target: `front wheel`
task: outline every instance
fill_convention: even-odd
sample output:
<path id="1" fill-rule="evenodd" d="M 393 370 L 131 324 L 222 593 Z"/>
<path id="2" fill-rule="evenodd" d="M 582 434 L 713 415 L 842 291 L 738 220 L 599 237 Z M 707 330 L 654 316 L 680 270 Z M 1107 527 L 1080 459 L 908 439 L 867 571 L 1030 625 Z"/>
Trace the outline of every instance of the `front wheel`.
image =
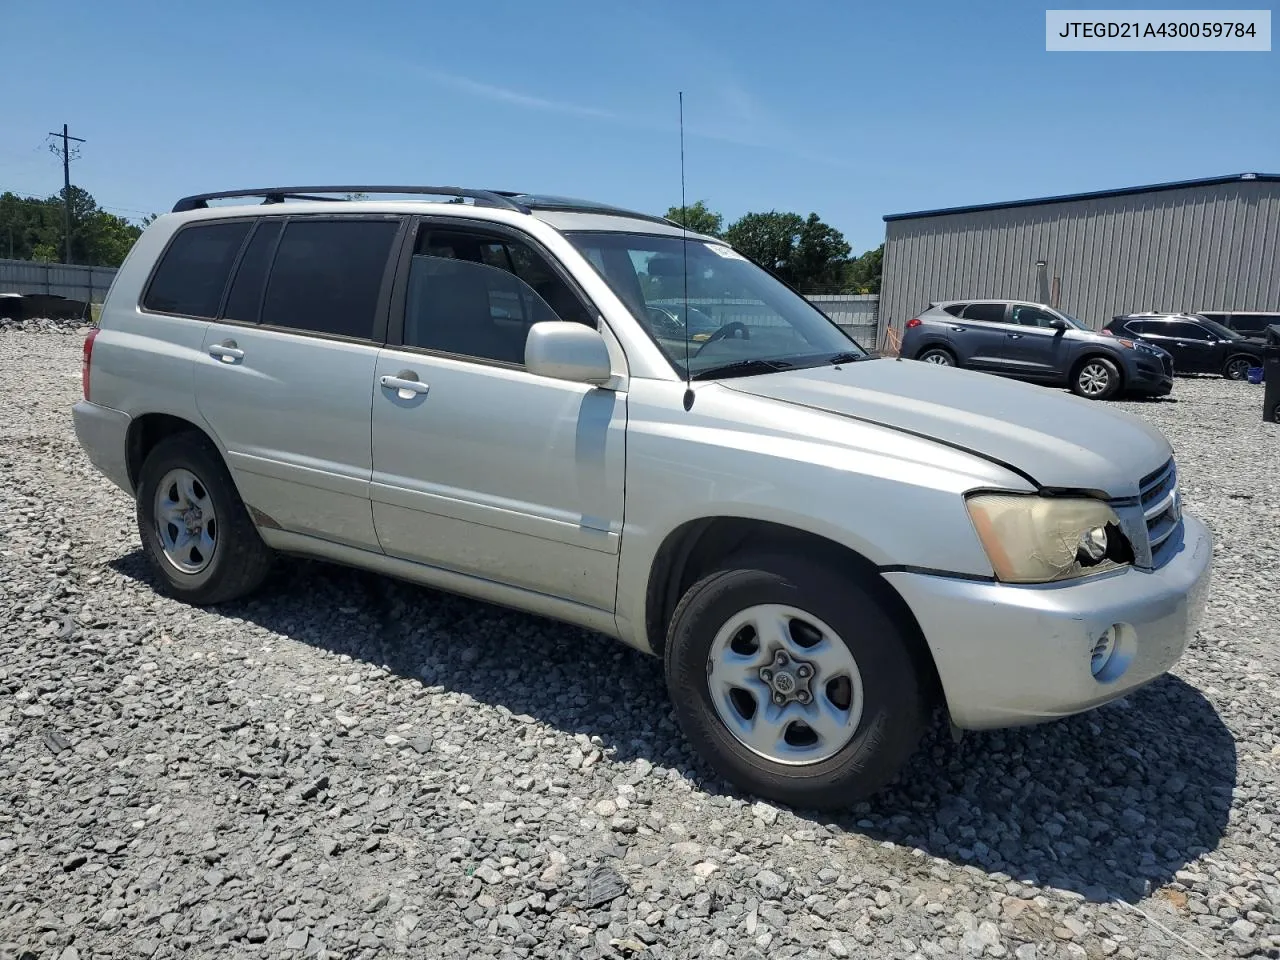
<path id="1" fill-rule="evenodd" d="M 1072 390 L 1078 395 L 1090 400 L 1105 400 L 1115 395 L 1121 387 L 1121 376 L 1118 368 L 1111 360 L 1101 357 L 1093 357 L 1084 362 L 1077 371 L 1071 382 Z"/>
<path id="2" fill-rule="evenodd" d="M 917 359 L 922 362 L 935 365 L 950 366 L 956 366 L 957 362 L 955 356 L 945 349 L 941 348 L 929 348 L 921 353 Z"/>
<path id="3" fill-rule="evenodd" d="M 1249 357 L 1237 356 L 1228 360 L 1223 369 L 1223 375 L 1226 379 L 1241 381 L 1247 379 L 1249 368 L 1256 365 Z"/>
<path id="4" fill-rule="evenodd" d="M 858 579 L 834 573 L 823 566 L 789 555 L 741 557 L 697 582 L 680 601 L 669 628 L 665 656 L 668 689 L 680 727 L 695 749 L 721 776 L 748 792 L 804 809 L 839 809 L 875 792 L 891 780 L 915 748 L 924 729 L 927 699 L 902 630 Z"/>

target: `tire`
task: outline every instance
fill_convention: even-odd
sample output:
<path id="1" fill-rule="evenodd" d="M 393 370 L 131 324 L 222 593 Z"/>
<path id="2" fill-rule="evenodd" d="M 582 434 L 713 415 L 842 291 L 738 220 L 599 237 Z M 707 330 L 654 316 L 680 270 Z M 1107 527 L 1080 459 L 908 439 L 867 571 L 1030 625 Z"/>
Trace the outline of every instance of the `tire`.
<path id="1" fill-rule="evenodd" d="M 1238 355 L 1228 359 L 1224 365 L 1222 375 L 1227 379 L 1241 381 L 1247 379 L 1248 369 L 1253 366 L 1259 366 L 1252 357 Z"/>
<path id="2" fill-rule="evenodd" d="M 1071 389 L 1076 394 L 1089 400 L 1108 400 L 1119 392 L 1122 386 L 1120 371 L 1114 362 L 1104 357 L 1090 357 L 1081 364 L 1071 378 Z"/>
<path id="3" fill-rule="evenodd" d="M 136 499 L 136 513 L 141 542 L 167 594 L 194 605 L 216 604 L 246 596 L 259 587 L 270 570 L 273 554 L 261 539 L 216 448 L 204 436 L 190 431 L 163 437 L 148 455 L 141 468 Z M 212 508 L 213 525 L 203 514 L 196 521 L 201 533 L 192 536 L 188 525 L 184 541 L 181 514 L 184 504 L 199 506 L 204 515 Z M 159 514 L 164 503 L 174 504 L 171 521 L 162 525 Z M 194 498 L 181 490 L 190 480 Z"/>
<path id="4" fill-rule="evenodd" d="M 948 349 L 937 347 L 932 347 L 926 349 L 919 354 L 916 359 L 921 362 L 944 366 L 959 366 L 955 357 Z"/>
<path id="5" fill-rule="evenodd" d="M 929 701 L 903 631 L 856 577 L 838 573 L 814 562 L 786 554 L 740 555 L 693 585 L 678 603 L 669 627 L 664 655 L 667 684 L 679 726 L 693 747 L 720 776 L 749 793 L 804 809 L 841 809 L 887 785 L 915 749 L 925 728 Z M 829 651 L 812 660 L 810 701 L 784 703 L 782 717 L 820 716 L 821 708 L 848 703 L 843 727 L 809 747 L 802 742 L 815 731 L 793 721 L 760 727 L 785 730 L 781 746 L 771 757 L 750 746 L 730 726 L 725 714 L 744 724 L 740 693 L 723 693 L 719 658 L 713 668 L 711 656 L 729 634 L 749 643 L 752 633 L 760 640 L 766 632 L 748 629 L 735 633 L 736 621 L 778 607 L 800 612 L 786 636 L 798 637 L 815 625 L 830 633 L 816 650 Z M 778 645 L 757 642 L 758 659 L 741 669 L 754 685 L 758 670 L 777 665 L 770 655 Z M 843 656 L 854 662 L 857 684 L 847 688 L 838 668 L 829 670 L 822 664 L 840 661 Z M 773 705 L 757 701 L 756 717 L 765 722 Z M 807 662 L 794 659 L 788 666 L 798 673 Z M 777 693 L 760 681 L 758 690 L 775 697 Z"/>

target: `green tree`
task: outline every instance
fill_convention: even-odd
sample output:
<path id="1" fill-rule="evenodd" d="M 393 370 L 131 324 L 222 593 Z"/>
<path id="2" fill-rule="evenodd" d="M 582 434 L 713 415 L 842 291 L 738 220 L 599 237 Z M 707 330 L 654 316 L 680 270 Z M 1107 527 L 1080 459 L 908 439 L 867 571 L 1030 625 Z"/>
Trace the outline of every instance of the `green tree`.
<path id="1" fill-rule="evenodd" d="M 806 219 L 797 214 L 772 211 L 765 213 L 749 213 L 733 223 L 723 235 L 733 246 L 783 280 L 803 292 L 838 289 L 843 284 L 851 248 L 839 231 L 826 224 L 813 212 Z"/>
<path id="2" fill-rule="evenodd" d="M 0 193 L 0 255 L 21 259 L 60 262 L 65 256 L 65 213 L 62 191 L 56 195 L 41 199 L 22 197 L 11 192 Z M 75 263 L 118 267 L 144 227 L 154 216 L 148 218 L 140 225 L 102 210 L 91 195 L 80 187 L 72 186 L 70 190 L 72 259 Z"/>
<path id="3" fill-rule="evenodd" d="M 877 248 L 867 251 L 860 256 L 849 261 L 845 267 L 844 288 L 841 292 L 859 294 L 878 294 L 880 290 L 883 262 L 884 245 L 880 244 Z"/>
<path id="4" fill-rule="evenodd" d="M 668 219 L 680 224 L 692 231 L 713 236 L 720 236 L 723 225 L 723 216 L 709 209 L 702 200 L 698 200 L 695 204 L 684 207 L 671 206 L 665 215 Z"/>

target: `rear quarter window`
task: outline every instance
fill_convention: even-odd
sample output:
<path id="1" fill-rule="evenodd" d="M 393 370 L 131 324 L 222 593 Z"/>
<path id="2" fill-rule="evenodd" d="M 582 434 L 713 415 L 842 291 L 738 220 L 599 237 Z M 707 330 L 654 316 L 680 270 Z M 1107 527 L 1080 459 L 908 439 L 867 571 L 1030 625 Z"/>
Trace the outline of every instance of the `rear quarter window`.
<path id="1" fill-rule="evenodd" d="M 232 221 L 185 226 L 178 231 L 161 257 L 144 295 L 142 305 L 148 311 L 211 319 L 216 317 L 231 270 L 251 225 L 249 221 Z"/>
<path id="2" fill-rule="evenodd" d="M 959 303 L 957 304 L 951 304 L 947 305 L 942 308 L 945 312 L 953 316 L 959 317 L 967 305 L 963 303 Z"/>

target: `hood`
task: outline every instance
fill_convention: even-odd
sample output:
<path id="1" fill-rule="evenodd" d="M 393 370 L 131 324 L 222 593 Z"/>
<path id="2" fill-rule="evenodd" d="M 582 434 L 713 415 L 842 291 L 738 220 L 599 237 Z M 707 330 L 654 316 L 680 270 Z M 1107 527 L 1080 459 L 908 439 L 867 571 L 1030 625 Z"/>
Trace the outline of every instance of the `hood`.
<path id="1" fill-rule="evenodd" d="M 1043 487 L 1098 490 L 1113 498 L 1137 496 L 1139 480 L 1162 466 L 1173 454 L 1165 435 L 1141 419 L 1107 406 L 1105 401 L 1089 401 L 1065 393 L 983 373 L 908 361 L 876 358 L 836 367 L 827 366 L 720 381 L 728 389 L 861 420 L 936 440 L 1010 467 Z"/>

